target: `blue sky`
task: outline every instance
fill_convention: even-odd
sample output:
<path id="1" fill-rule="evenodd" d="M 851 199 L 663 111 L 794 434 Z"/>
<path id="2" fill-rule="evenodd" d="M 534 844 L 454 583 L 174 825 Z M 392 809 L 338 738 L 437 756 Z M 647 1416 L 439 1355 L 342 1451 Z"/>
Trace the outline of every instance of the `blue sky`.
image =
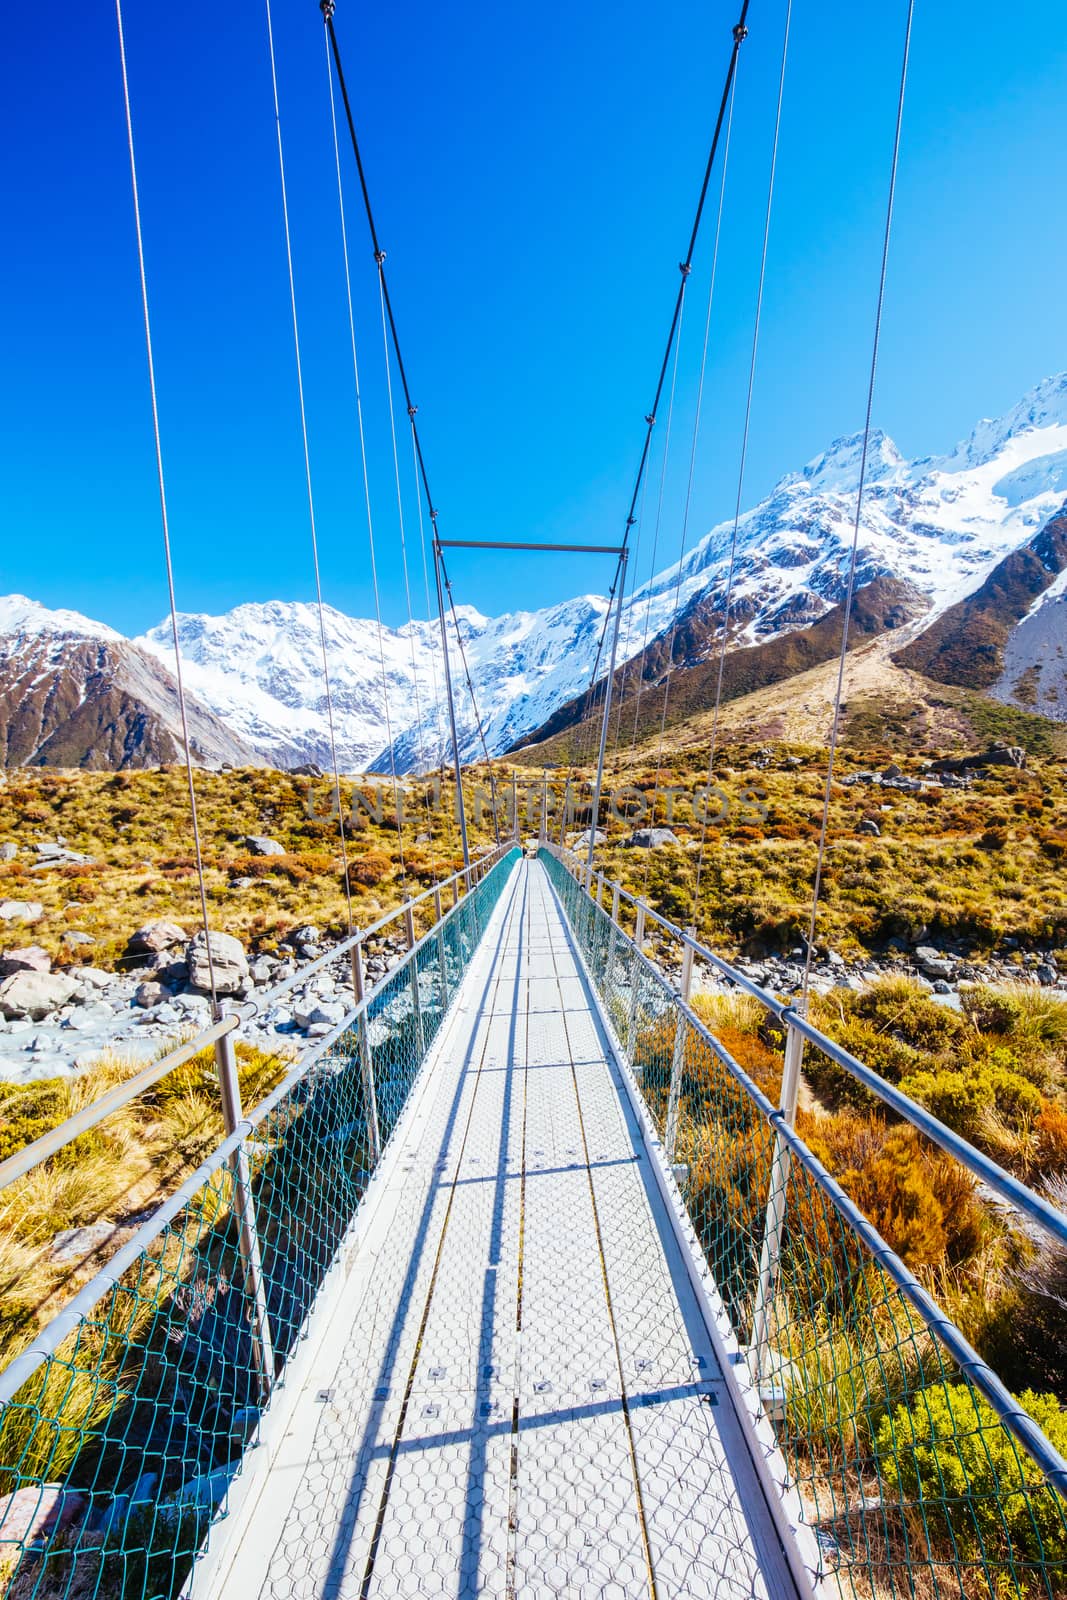
<path id="1" fill-rule="evenodd" d="M 734 10 L 721 3 L 510 8 L 484 3 L 371 7 L 338 0 L 337 22 L 444 537 L 616 541 L 621 528 L 729 47 Z M 133 633 L 163 617 L 165 597 L 114 15 L 111 6 L 58 0 L 46 16 L 18 6 L 7 17 L 0 100 L 6 248 L 0 255 L 4 382 L 0 391 L 0 587 L 76 608 Z M 312 579 L 263 7 L 127 2 L 126 25 L 179 603 L 183 610 L 223 610 L 243 600 L 310 597 Z M 1067 33 L 1054 0 L 1027 0 L 1006 17 L 990 0 L 919 0 L 876 416 L 909 455 L 938 451 L 1067 362 L 1067 217 L 1062 107 L 1067 101 Z M 796 0 L 746 501 L 861 421 L 905 4 Z M 371 615 L 321 18 L 314 0 L 275 0 L 275 27 L 325 596 L 346 611 Z M 782 28 L 783 0 L 754 0 L 739 78 L 690 542 L 732 509 Z M 343 153 L 385 618 L 406 617 L 386 412 L 376 278 L 349 157 Z M 605 588 L 611 576 L 603 559 L 452 555 L 457 597 L 491 612 Z M 689 293 L 659 566 L 676 551 L 715 213 L 709 215 Z M 417 529 L 408 448 L 403 451 L 410 543 Z"/>

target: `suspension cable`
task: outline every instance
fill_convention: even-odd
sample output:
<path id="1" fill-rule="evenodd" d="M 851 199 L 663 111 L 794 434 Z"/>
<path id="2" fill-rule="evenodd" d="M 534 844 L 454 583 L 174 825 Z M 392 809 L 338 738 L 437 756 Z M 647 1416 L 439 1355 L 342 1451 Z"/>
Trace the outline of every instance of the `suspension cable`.
<path id="1" fill-rule="evenodd" d="M 432 541 L 436 555 L 441 554 L 438 527 L 438 512 L 430 488 L 424 453 L 416 419 L 417 409 L 413 402 L 399 339 L 385 268 L 386 255 L 380 244 L 349 96 L 345 79 L 333 20 L 334 0 L 319 0 L 330 45 L 345 112 L 371 239 L 389 331 L 411 427 L 415 454 L 432 530 Z M 480 721 L 473 689 L 468 678 L 468 685 L 475 711 L 476 720 Z M 460 764 L 458 749 L 455 753 L 457 770 Z"/>
<path id="2" fill-rule="evenodd" d="M 736 562 L 740 518 L 746 470 L 759 342 L 775 188 L 791 23 L 792 0 L 787 0 L 777 101 L 751 346 L 744 419 L 730 547 L 712 726 L 710 739 L 700 843 L 691 917 L 694 926 L 697 919 L 707 833 L 707 800 L 714 772 L 732 599 L 736 573 Z"/>
<path id="3" fill-rule="evenodd" d="M 121 0 L 116 0 L 116 16 L 128 144 L 132 194 L 152 417 L 165 565 L 175 660 L 175 672 L 196 868 L 213 1012 L 218 1016 L 219 1004 L 210 932 L 204 866 L 191 752 L 181 654 L 158 404 L 137 172 Z"/>
<path id="4" fill-rule="evenodd" d="M 418 478 L 418 466 L 413 434 L 412 437 L 412 463 L 415 480 L 415 491 L 419 530 L 419 543 L 424 589 L 424 598 L 427 618 L 431 617 L 432 611 L 429 584 L 425 529 L 421 491 Z M 436 653 L 432 648 L 429 653 L 434 709 L 434 728 L 436 735 L 434 767 L 439 766 L 443 760 L 444 740 L 441 717 L 440 692 L 436 666 Z"/>
<path id="5" fill-rule="evenodd" d="M 352 294 L 350 258 L 339 149 L 339 143 L 329 46 L 326 41 L 326 65 L 339 209 L 339 214 L 350 338 L 358 435 L 367 529 L 387 743 L 390 759 L 394 814 L 396 822 L 402 885 L 406 888 L 407 877 L 403 845 L 402 820 L 393 739 L 376 550 L 373 516 Z"/>
<path id="6" fill-rule="evenodd" d="M 829 746 L 828 762 L 802 985 L 802 1004 L 806 1011 L 818 909 L 823 877 L 834 767 L 840 728 L 841 709 L 848 644 L 848 634 L 855 589 L 860 526 L 869 452 L 870 437 L 898 172 L 915 0 L 907 0 L 906 22 L 883 238 L 867 391 L 866 407 L 848 577 Z"/>
<path id="7" fill-rule="evenodd" d="M 657 748 L 651 820 L 654 826 L 660 787 L 663 755 L 678 626 L 679 601 L 683 576 L 683 565 L 687 541 L 701 423 L 712 317 L 714 308 L 725 198 L 736 96 L 737 74 L 731 87 L 706 306 L 696 400 L 690 445 L 688 469 L 679 541 L 678 557 L 667 652 L 667 660 Z M 634 721 L 634 748 L 638 734 L 640 697 Z M 650 853 L 646 859 L 644 880 L 646 893 L 650 872 Z M 775 144 L 777 148 L 778 125 L 776 121 Z M 786 28 L 788 37 L 788 3 Z"/>
<path id="8" fill-rule="evenodd" d="M 725 121 L 741 45 L 747 36 L 747 17 L 751 0 L 742 0 L 740 16 L 732 31 L 733 43 L 709 151 L 685 256 L 679 264 L 680 279 L 651 408 L 645 415 L 646 428 L 633 489 L 630 499 L 621 544 L 627 550 L 631 529 L 636 521 L 636 510 L 649 457 L 654 427 L 681 318 L 685 295 L 716 156 Z M 606 636 L 609 607 L 589 682 L 595 683 Z"/>
<path id="9" fill-rule="evenodd" d="M 265 0 L 268 40 L 271 70 L 284 230 L 291 306 L 295 361 L 312 555 L 330 748 L 340 835 L 348 930 L 350 935 L 353 930 L 352 901 L 348 857 L 341 796 L 334 713 L 331 687 L 310 458 L 289 216 L 271 7 L 271 0 Z"/>
<path id="10" fill-rule="evenodd" d="M 405 524 L 397 439 L 390 358 L 384 302 L 379 278 L 383 350 L 389 420 L 397 502 L 398 521 L 409 634 L 409 641 L 416 720 L 416 742 L 421 766 L 425 767 L 425 752 L 414 637 L 412 628 L 413 618 L 410 583 L 407 556 Z"/>

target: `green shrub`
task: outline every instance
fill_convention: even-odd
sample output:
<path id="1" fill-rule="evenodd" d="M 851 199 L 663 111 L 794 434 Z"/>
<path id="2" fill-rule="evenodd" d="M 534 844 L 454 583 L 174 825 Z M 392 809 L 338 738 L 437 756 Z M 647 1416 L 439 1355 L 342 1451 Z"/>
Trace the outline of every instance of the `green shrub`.
<path id="1" fill-rule="evenodd" d="M 989 1405 L 964 1384 L 931 1386 L 883 1418 L 877 1430 L 876 1445 L 882 1479 L 909 1501 L 921 1500 L 924 1518 L 934 1540 L 949 1553 L 954 1549 L 966 1560 L 1011 1556 L 1018 1562 L 1049 1564 L 1067 1561 L 1067 1504 L 1046 1484 L 1041 1470 L 1004 1429 Z M 1067 1414 L 1054 1396 L 1025 1390 L 1019 1400 L 1061 1453 L 1067 1450 Z"/>
<path id="2" fill-rule="evenodd" d="M 992 1109 L 1011 1127 L 1016 1128 L 1040 1115 L 1043 1104 L 1039 1091 L 1021 1075 L 1001 1067 L 973 1064 L 965 1071 L 941 1068 L 913 1073 L 901 1082 L 903 1092 L 927 1107 L 937 1118 L 969 1140 L 974 1140 L 980 1133 L 984 1116 Z"/>

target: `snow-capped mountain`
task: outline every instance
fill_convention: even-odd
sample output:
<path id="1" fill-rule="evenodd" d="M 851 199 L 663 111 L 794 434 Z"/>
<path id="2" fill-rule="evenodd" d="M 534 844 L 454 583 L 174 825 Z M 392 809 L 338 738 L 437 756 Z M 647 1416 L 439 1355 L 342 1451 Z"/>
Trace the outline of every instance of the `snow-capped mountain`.
<path id="1" fill-rule="evenodd" d="M 912 584 L 930 600 L 929 622 L 975 591 L 999 561 L 1034 537 L 1059 508 L 1067 491 L 1067 377 L 1066 373 L 1044 381 L 1000 419 L 984 420 L 948 454 L 908 461 L 883 432 L 872 434 L 858 541 L 858 584 L 887 575 Z M 722 614 L 734 546 L 730 642 L 749 645 L 813 623 L 844 597 L 851 553 L 862 440 L 853 434 L 838 440 L 799 471 L 788 474 L 737 522 L 716 524 L 677 564 L 639 583 L 624 607 L 619 662 L 633 657 L 699 613 L 702 625 L 685 630 L 686 650 L 711 649 Z M 178 622 L 188 690 L 242 743 L 277 765 L 332 762 L 318 609 L 302 602 L 242 604 L 224 616 L 184 615 Z M 435 619 L 387 629 L 327 607 L 323 621 L 337 751 L 341 770 L 410 770 L 438 764 L 448 751 L 439 632 Z M 459 608 L 463 643 L 489 751 L 501 754 L 587 686 L 607 608 L 606 598 L 587 594 L 553 607 L 487 618 L 471 608 Z M 65 637 L 122 642 L 114 631 L 71 612 L 50 613 L 19 596 L 0 601 L 0 637 L 44 640 Z M 1045 595 L 1021 628 L 1013 684 L 1037 654 L 1043 661 L 1065 609 L 1062 585 Z M 480 742 L 453 630 L 450 655 L 464 759 L 480 755 Z M 133 642 L 139 651 L 174 669 L 169 622 Z M 1063 715 L 1062 664 L 1041 681 L 1042 708 Z M 630 569 L 647 561 L 636 529 Z M 645 670 L 667 659 L 663 645 L 645 656 Z M 658 548 L 669 550 L 678 530 L 664 526 Z"/>
<path id="2" fill-rule="evenodd" d="M 104 769 L 146 766 L 176 760 L 182 752 L 181 721 L 176 681 L 160 662 L 109 627 L 68 610 L 51 611 L 24 596 L 0 597 L 0 766 L 47 765 Z M 192 696 L 186 707 L 193 758 L 204 763 L 259 764 L 262 758 Z"/>

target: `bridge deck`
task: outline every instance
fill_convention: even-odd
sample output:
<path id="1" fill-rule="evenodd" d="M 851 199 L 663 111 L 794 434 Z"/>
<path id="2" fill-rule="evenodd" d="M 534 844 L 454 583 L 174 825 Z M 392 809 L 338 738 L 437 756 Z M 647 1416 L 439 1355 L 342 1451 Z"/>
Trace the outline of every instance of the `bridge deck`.
<path id="1" fill-rule="evenodd" d="M 527 861 L 516 868 L 371 1192 L 362 1235 L 320 1341 L 290 1402 L 287 1427 L 269 1471 L 246 1493 L 229 1555 L 213 1579 L 228 1595 L 290 1597 L 452 1596 L 775 1597 L 796 1594 L 682 1257 L 682 1249 L 650 1171 L 650 1157 L 543 867 Z"/>

